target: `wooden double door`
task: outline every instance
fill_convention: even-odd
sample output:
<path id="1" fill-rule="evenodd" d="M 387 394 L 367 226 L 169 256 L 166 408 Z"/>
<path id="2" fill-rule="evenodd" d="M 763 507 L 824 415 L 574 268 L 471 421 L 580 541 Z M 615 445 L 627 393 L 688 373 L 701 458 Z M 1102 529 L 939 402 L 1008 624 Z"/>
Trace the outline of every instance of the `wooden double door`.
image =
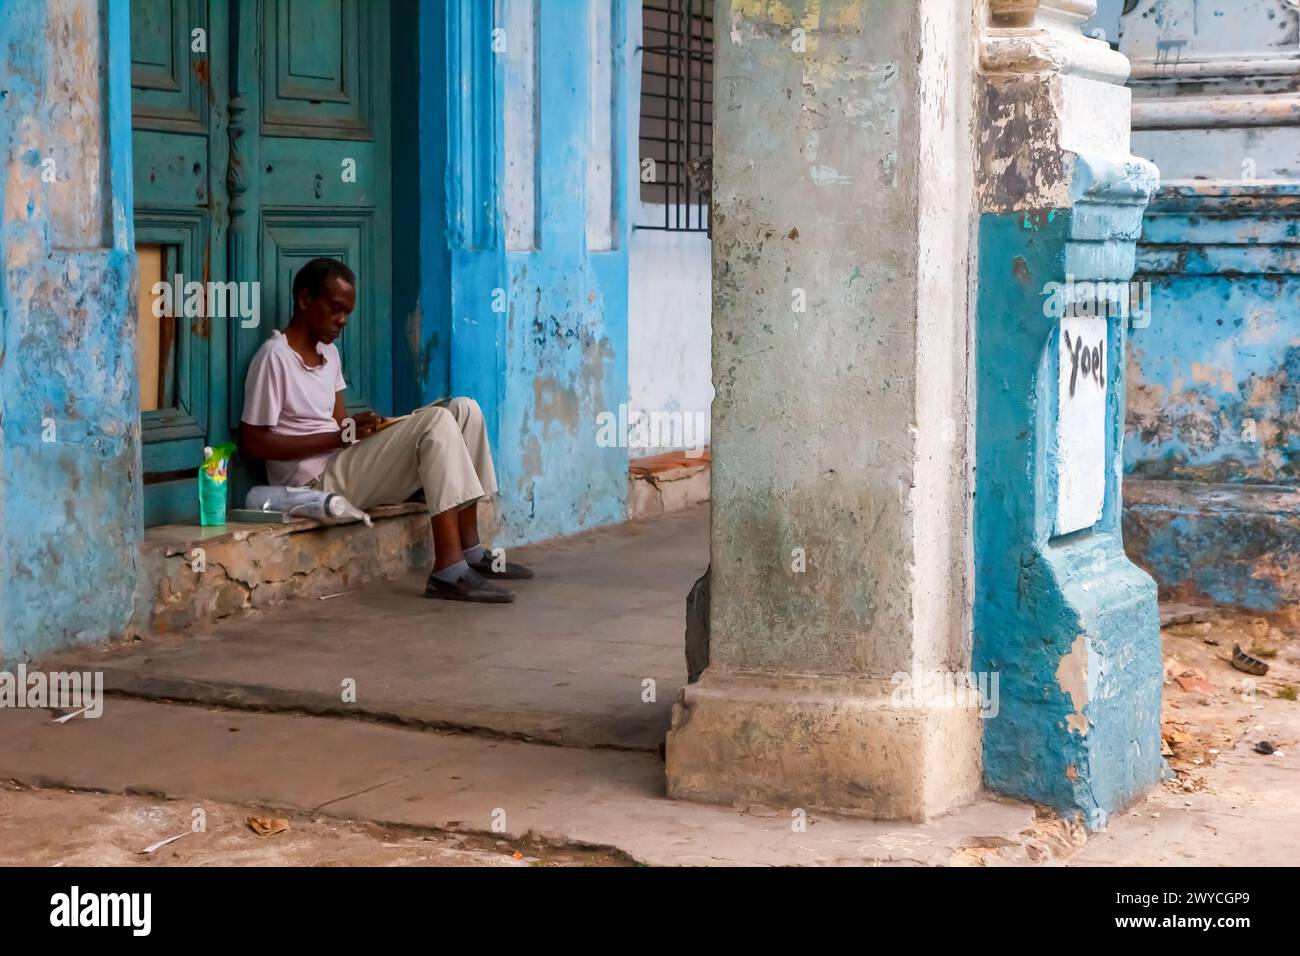
<path id="1" fill-rule="evenodd" d="M 390 3 L 371 0 L 131 0 L 135 239 L 139 262 L 138 342 L 146 524 L 196 521 L 196 473 L 205 445 L 228 440 L 242 410 L 244 376 L 253 353 L 273 330 L 285 327 L 292 311 L 291 283 L 297 268 L 318 255 L 345 260 L 358 275 L 357 307 L 340 341 L 350 410 L 392 411 L 393 332 L 390 95 Z M 169 283 L 174 294 L 159 306 L 154 283 Z"/>

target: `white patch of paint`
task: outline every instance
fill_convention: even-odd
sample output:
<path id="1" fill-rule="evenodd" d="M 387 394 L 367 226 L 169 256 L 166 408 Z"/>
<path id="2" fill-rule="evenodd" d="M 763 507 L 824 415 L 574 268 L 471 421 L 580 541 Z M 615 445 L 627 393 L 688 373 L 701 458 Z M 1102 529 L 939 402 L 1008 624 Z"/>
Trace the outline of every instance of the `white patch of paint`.
<path id="1" fill-rule="evenodd" d="M 97 5 L 91 0 L 50 0 L 46 34 L 50 50 L 64 54 L 50 57 L 44 98 L 49 110 L 49 126 L 55 134 L 42 159 L 56 176 L 48 185 L 50 238 L 53 248 L 65 250 L 99 249 L 109 247 L 111 233 L 106 202 L 108 175 L 105 133 L 106 72 L 104 65 L 107 42 Z"/>
<path id="2" fill-rule="evenodd" d="M 536 0 L 505 0 L 505 45 L 504 135 L 505 157 L 504 184 L 504 218 L 506 230 L 506 249 L 512 251 L 526 251 L 536 248 L 536 221 L 537 203 L 536 170 L 537 128 Z"/>
<path id="3" fill-rule="evenodd" d="M 1090 527 L 1100 520 L 1105 496 L 1105 415 L 1108 389 L 1107 320 L 1103 318 L 1067 317 L 1061 320 L 1058 336 L 1059 371 L 1056 452 L 1057 502 L 1056 513 L 1056 534 L 1064 534 Z"/>
<path id="4" fill-rule="evenodd" d="M 848 184 L 852 182 L 852 178 L 841 174 L 833 168 L 828 166 L 813 166 L 810 170 L 810 175 L 814 184 L 820 186 Z"/>
<path id="5" fill-rule="evenodd" d="M 615 90 L 612 63 L 613 53 L 611 5 L 603 0 L 588 0 L 588 11 L 590 135 L 587 157 L 586 186 L 586 237 L 588 251 L 608 251 L 614 247 L 613 103 Z"/>
<path id="6" fill-rule="evenodd" d="M 1102 151 L 1109 153 L 1128 153 L 1130 149 L 1130 111 L 1131 93 L 1127 88 L 1082 77 L 1068 75 L 1059 77 L 1061 110 L 1059 145 L 1066 150 L 1091 154 Z"/>

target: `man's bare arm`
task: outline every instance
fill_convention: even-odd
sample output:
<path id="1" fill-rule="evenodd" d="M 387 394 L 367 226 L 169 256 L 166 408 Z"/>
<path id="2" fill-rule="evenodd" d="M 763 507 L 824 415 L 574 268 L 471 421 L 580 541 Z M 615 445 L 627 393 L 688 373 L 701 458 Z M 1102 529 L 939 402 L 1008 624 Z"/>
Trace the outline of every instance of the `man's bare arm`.
<path id="1" fill-rule="evenodd" d="M 270 426 L 257 426 L 241 421 L 238 439 L 239 453 L 247 460 L 262 460 L 287 461 L 338 450 L 346 446 L 341 431 L 301 436 L 288 436 L 273 433 Z"/>
<path id="2" fill-rule="evenodd" d="M 343 438 L 343 430 L 347 415 L 342 393 L 338 391 L 332 415 L 341 430 L 336 432 L 302 436 L 286 436 L 273 433 L 270 426 L 256 426 L 241 421 L 239 432 L 239 452 L 245 459 L 260 460 L 292 460 L 337 450 L 347 446 Z M 354 441 L 358 441 L 374 433 L 380 420 L 373 412 L 361 412 L 353 416 Z"/>

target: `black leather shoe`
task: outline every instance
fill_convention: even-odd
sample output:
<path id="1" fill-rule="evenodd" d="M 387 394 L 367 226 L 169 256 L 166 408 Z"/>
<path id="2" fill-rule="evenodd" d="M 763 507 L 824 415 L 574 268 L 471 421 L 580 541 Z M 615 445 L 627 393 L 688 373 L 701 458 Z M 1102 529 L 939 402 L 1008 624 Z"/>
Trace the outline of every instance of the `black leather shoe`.
<path id="1" fill-rule="evenodd" d="M 511 561 L 497 562 L 490 551 L 485 550 L 482 558 L 477 562 L 470 563 L 470 567 L 487 580 L 521 580 L 532 579 L 534 575 L 533 571 L 524 565 Z M 500 563 L 503 570 L 493 570 L 494 563 Z"/>
<path id="2" fill-rule="evenodd" d="M 426 581 L 425 596 L 430 598 L 483 603 L 511 603 L 514 599 L 514 593 L 491 582 L 470 566 L 454 583 L 445 581 L 431 573 Z"/>

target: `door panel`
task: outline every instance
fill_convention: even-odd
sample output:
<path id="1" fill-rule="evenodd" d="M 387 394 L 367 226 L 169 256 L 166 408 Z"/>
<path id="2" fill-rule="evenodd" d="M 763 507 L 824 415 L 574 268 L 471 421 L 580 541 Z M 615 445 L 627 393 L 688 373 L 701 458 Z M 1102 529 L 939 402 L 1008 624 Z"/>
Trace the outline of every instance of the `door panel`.
<path id="1" fill-rule="evenodd" d="M 366 213 L 344 215 L 281 213 L 268 213 L 264 221 L 265 232 L 262 251 L 263 300 L 270 304 L 271 313 L 286 321 L 292 312 L 292 280 L 298 269 L 313 258 L 325 256 L 342 260 L 353 266 L 374 260 L 374 217 Z M 349 411 L 380 407 L 388 408 L 392 381 L 370 357 L 386 354 L 384 337 L 376 334 L 388 325 L 370 320 L 378 313 L 375 283 L 364 282 L 359 274 L 356 308 L 337 344 L 348 384 L 345 400 Z"/>
<path id="2" fill-rule="evenodd" d="M 371 59 L 375 47 L 374 18 L 366 7 L 378 5 L 361 0 L 264 0 L 265 57 L 263 61 L 263 133 L 305 136 L 317 135 L 329 139 L 372 139 L 371 123 L 375 73 Z"/>
<path id="3" fill-rule="evenodd" d="M 184 130 L 207 134 L 208 102 L 200 75 L 206 75 L 206 56 L 192 53 L 193 31 L 208 27 L 207 0 L 131 0 L 132 107 L 137 129 L 144 119 L 154 128 Z"/>

